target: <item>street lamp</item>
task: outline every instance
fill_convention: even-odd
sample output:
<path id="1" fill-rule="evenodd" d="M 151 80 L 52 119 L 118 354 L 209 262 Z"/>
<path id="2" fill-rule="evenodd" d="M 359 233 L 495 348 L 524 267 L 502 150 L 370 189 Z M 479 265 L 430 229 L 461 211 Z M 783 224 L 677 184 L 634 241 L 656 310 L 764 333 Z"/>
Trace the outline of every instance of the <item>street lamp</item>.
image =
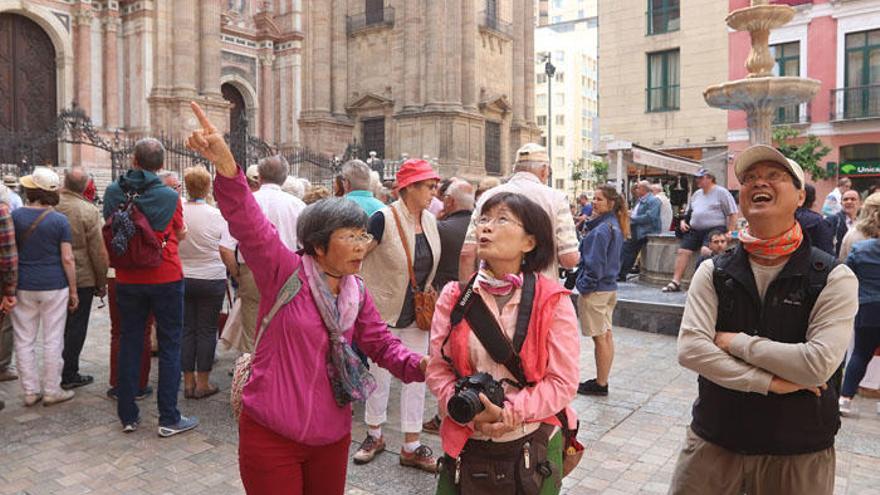
<path id="1" fill-rule="evenodd" d="M 546 52 L 545 73 L 547 77 L 548 85 L 548 114 L 547 127 L 548 131 L 547 136 L 547 142 L 548 159 L 550 162 L 549 172 L 550 170 L 550 185 L 552 188 L 552 177 L 553 169 L 552 152 L 553 148 L 552 133 L 552 125 L 553 121 L 552 110 L 553 95 L 552 90 L 552 82 L 555 75 L 556 69 L 551 60 L 551 52 Z"/>

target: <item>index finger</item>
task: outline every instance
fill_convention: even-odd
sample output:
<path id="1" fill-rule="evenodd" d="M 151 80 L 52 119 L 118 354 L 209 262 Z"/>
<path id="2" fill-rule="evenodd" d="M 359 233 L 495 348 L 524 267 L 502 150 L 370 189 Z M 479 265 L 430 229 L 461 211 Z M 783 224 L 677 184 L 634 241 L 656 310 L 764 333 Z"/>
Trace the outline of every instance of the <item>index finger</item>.
<path id="1" fill-rule="evenodd" d="M 191 108 L 194 113 L 199 121 L 203 129 L 209 133 L 213 133 L 216 132 L 216 129 L 210 121 L 205 113 L 198 103 L 191 101 Z"/>

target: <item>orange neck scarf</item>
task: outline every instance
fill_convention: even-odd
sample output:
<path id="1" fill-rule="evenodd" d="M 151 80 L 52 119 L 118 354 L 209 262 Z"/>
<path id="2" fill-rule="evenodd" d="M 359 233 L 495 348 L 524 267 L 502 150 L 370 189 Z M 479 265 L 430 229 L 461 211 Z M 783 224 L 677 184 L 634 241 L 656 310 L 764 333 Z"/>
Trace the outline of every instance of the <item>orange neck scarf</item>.
<path id="1" fill-rule="evenodd" d="M 795 221 L 793 227 L 781 235 L 770 239 L 760 239 L 751 235 L 747 227 L 739 232 L 739 239 L 742 244 L 744 249 L 752 256 L 765 259 L 776 259 L 780 257 L 788 256 L 795 252 L 800 246 L 803 240 L 803 232 L 799 222 Z"/>

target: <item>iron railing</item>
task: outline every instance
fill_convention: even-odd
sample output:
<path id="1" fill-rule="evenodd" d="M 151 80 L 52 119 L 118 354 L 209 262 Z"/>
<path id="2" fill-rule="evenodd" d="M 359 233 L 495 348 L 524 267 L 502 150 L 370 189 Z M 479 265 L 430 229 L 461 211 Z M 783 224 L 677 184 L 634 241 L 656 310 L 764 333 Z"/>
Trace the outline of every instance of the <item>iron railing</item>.
<path id="1" fill-rule="evenodd" d="M 381 9 L 373 10 L 358 14 L 347 16 L 346 21 L 346 25 L 347 35 L 350 36 L 364 29 L 380 26 L 393 27 L 395 22 L 395 11 L 393 7 L 386 6 Z"/>
<path id="2" fill-rule="evenodd" d="M 778 108 L 774 116 L 773 125 L 792 125 L 807 124 L 811 123 L 810 106 L 807 102 L 807 104 L 799 104 L 786 106 Z"/>
<path id="3" fill-rule="evenodd" d="M 839 121 L 880 118 L 880 84 L 860 86 L 834 89 L 831 90 L 831 121 Z"/>
<path id="4" fill-rule="evenodd" d="M 480 27 L 486 29 L 496 32 L 509 37 L 513 37 L 513 24 L 498 17 L 497 13 L 487 12 L 484 11 L 479 14 L 480 23 Z"/>

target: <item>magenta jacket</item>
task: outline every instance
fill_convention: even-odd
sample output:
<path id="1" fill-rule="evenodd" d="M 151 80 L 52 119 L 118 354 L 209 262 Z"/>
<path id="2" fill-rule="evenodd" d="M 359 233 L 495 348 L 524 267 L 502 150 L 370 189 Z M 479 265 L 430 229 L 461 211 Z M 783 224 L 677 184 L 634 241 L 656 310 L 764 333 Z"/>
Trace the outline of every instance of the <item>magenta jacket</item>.
<path id="1" fill-rule="evenodd" d="M 351 406 L 340 407 L 335 404 L 326 370 L 327 332 L 311 294 L 304 270 L 300 270 L 299 276 L 303 285 L 297 296 L 277 313 L 260 342 L 253 364 L 251 377 L 243 390 L 243 407 L 248 416 L 267 428 L 287 438 L 305 445 L 318 446 L 335 443 L 351 431 Z M 286 247 L 250 192 L 244 175 L 240 170 L 238 176 L 231 179 L 216 175 L 214 192 L 217 203 L 254 276 L 261 295 L 259 322 L 276 301 L 278 290 L 296 269 L 301 266 L 301 257 Z M 419 368 L 421 356 L 408 350 L 399 340 L 391 334 L 367 291 L 364 302 L 353 327 L 344 334 L 373 360 L 404 382 L 424 381 L 425 377 Z"/>

